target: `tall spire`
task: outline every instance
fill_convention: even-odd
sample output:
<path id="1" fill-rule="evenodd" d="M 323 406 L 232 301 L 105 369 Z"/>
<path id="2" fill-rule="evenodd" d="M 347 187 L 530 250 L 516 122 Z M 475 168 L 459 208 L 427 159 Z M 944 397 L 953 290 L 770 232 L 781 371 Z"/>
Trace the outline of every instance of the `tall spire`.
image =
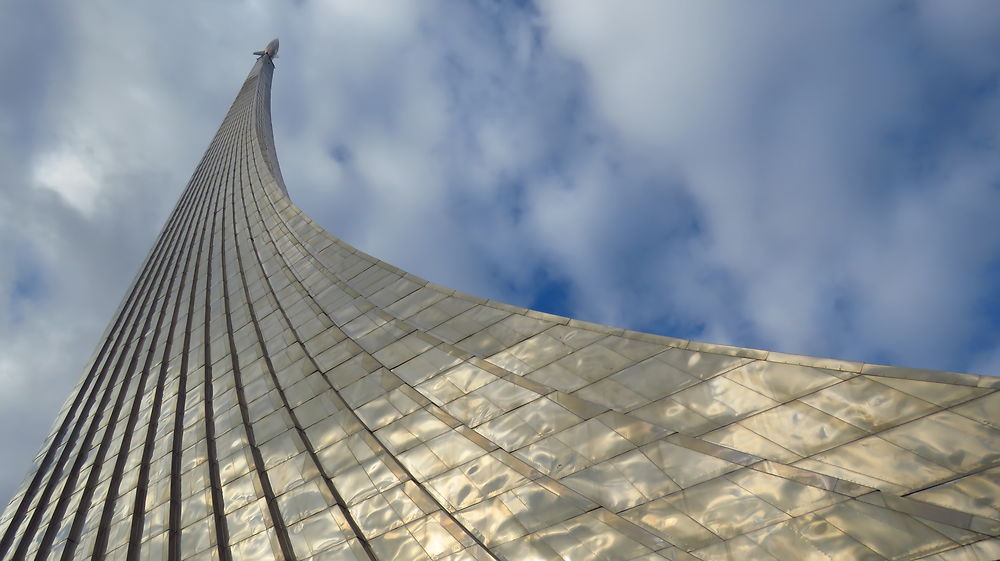
<path id="1" fill-rule="evenodd" d="M 276 39 L 263 49 L 134 282 L 27 477 L 0 518 L 0 559 L 194 560 L 495 560 L 990 559 L 1000 557 L 1000 393 L 1000 378 L 967 374 L 913 370 L 686 341 L 587 323 L 469 296 L 428 282 L 359 251 L 320 228 L 289 200 L 278 165 L 271 128 L 270 94 Z"/>

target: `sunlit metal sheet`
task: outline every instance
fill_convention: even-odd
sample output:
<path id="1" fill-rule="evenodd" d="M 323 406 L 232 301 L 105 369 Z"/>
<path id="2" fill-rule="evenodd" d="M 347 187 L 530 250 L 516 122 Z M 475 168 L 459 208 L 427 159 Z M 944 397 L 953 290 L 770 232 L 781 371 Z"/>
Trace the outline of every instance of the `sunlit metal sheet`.
<path id="1" fill-rule="evenodd" d="M 296 560 L 573 561 L 843 560 L 924 559 L 939 561 L 990 560 L 1000 556 L 1000 379 L 970 374 L 926 371 L 762 351 L 648 335 L 559 317 L 465 295 L 426 281 L 359 251 L 321 229 L 289 200 L 279 171 L 269 123 L 273 51 L 263 50 L 123 304 L 77 392 L 70 397 L 35 466 L 0 518 L 0 560 L 81 559 L 164 561 Z"/>

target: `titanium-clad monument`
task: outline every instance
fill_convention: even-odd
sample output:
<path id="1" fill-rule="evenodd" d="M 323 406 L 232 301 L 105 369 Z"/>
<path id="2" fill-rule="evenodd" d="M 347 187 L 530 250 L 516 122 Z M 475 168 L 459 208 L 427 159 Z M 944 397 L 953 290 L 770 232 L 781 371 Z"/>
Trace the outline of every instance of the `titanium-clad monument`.
<path id="1" fill-rule="evenodd" d="M 44 444 L 30 473 L 0 518 L 0 559 L 191 560 L 510 560 L 925 560 L 963 561 L 1000 559 L 1000 378 L 897 368 L 700 343 L 594 325 L 473 297 L 425 281 L 359 251 L 322 230 L 289 200 L 278 166 L 269 119 L 275 41 L 260 55 Z"/>

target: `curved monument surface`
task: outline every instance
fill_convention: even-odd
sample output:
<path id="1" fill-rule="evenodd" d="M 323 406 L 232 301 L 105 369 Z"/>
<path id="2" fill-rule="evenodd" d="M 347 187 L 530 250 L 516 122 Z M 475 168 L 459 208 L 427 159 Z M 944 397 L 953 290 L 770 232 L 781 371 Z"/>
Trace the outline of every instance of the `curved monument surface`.
<path id="1" fill-rule="evenodd" d="M 28 475 L 0 519 L 0 559 L 191 560 L 510 560 L 968 560 L 1000 559 L 1000 378 L 898 368 L 721 346 L 624 331 L 483 300 L 435 285 L 358 251 L 318 227 L 286 196 L 269 122 L 273 43 L 259 57 L 147 258 Z"/>

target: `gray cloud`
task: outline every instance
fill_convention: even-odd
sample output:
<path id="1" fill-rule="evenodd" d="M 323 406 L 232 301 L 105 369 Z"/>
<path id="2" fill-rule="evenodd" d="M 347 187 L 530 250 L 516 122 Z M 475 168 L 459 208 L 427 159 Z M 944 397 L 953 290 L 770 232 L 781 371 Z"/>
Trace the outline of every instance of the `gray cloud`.
<path id="1" fill-rule="evenodd" d="M 555 45 L 584 64 L 597 113 L 620 133 L 623 145 L 672 162 L 704 218 L 701 250 L 684 269 L 668 273 L 664 285 L 684 286 L 682 276 L 723 274 L 740 295 L 735 303 L 712 285 L 674 293 L 697 304 L 681 311 L 706 326 L 706 338 L 732 342 L 940 367 L 962 367 L 956 357 L 976 328 L 974 307 L 991 293 L 991 278 L 981 267 L 997 253 L 1000 241 L 986 210 L 995 199 L 996 159 L 981 143 L 996 139 L 995 120 L 983 119 L 996 105 L 996 67 L 978 55 L 998 25 L 986 16 L 974 27 L 979 39 L 970 39 L 961 13 L 942 18 L 882 4 L 842 3 L 815 10 L 775 4 L 744 10 L 658 3 L 621 5 L 545 3 Z M 968 56 L 946 38 L 958 34 L 977 66 L 970 70 L 949 64 Z M 980 99 L 961 89 L 990 88 Z M 960 113 L 942 103 L 970 104 Z"/>

